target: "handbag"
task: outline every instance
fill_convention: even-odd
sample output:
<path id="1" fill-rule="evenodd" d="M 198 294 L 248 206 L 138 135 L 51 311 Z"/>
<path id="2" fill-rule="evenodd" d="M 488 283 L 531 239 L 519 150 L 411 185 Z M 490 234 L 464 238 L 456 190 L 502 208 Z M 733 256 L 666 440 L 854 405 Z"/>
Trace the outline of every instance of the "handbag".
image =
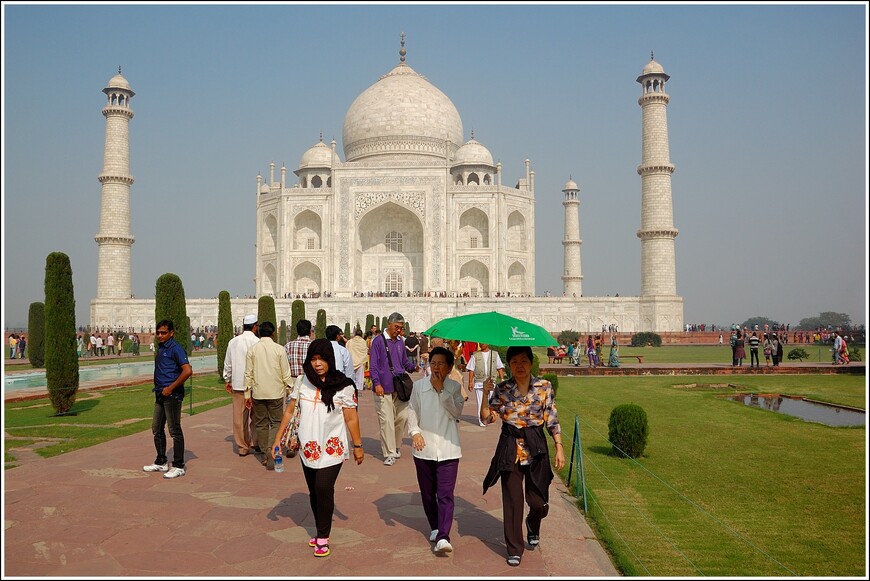
<path id="1" fill-rule="evenodd" d="M 390 371 L 393 377 L 393 387 L 399 400 L 405 402 L 409 401 L 411 396 L 413 385 L 413 379 L 404 371 L 400 374 L 395 374 L 391 358 L 387 340 L 382 337 L 385 345 Z"/>
<path id="2" fill-rule="evenodd" d="M 282 437 L 282 441 L 287 449 L 287 456 L 292 458 L 298 453 L 299 447 L 299 442 L 298 431 L 301 407 L 297 399 L 291 418 L 286 427 Z M 301 384 L 302 376 L 297 377 L 297 387 Z"/>

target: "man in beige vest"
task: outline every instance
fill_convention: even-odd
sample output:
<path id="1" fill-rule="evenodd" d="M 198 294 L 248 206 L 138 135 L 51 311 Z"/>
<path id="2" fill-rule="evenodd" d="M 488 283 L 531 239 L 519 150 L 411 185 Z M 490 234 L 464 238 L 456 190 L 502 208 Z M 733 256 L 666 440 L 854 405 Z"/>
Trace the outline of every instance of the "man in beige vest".
<path id="1" fill-rule="evenodd" d="M 483 383 L 487 378 L 491 378 L 495 384 L 497 377 L 499 382 L 504 379 L 504 365 L 500 358 L 498 352 L 490 350 L 489 344 L 480 343 L 479 350 L 473 353 L 466 366 L 466 370 L 468 373 L 468 383 L 473 386 L 477 401 L 477 415 L 480 427 L 486 427 L 480 420 L 480 410 L 483 399 Z"/>

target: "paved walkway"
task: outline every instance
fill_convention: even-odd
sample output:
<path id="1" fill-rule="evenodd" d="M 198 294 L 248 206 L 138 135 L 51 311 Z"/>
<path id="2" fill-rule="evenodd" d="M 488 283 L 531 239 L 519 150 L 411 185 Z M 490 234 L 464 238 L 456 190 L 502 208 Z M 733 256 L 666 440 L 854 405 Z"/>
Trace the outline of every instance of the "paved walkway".
<path id="1" fill-rule="evenodd" d="M 447 576 L 598 577 L 619 575 L 557 477 L 551 488 L 551 510 L 542 527 L 540 548 L 526 551 L 520 568 L 505 564 L 500 486 L 481 494 L 481 484 L 498 436 L 497 427 L 479 428 L 472 399 L 467 403 L 460 425 L 463 452 L 456 492 L 457 503 L 451 541 L 456 551 L 445 558 L 433 555 L 410 456 L 410 440 L 406 437 L 400 460 L 392 467 L 383 466 L 371 391 L 360 393 L 360 414 L 366 457 L 363 465 L 344 464 L 336 486 L 336 508 L 331 539 L 332 556 L 316 559 L 306 542 L 315 530 L 299 459 L 288 460 L 284 473 L 267 472 L 253 456 L 238 457 L 231 439 L 231 406 L 183 417 L 188 474 L 172 481 L 140 469 L 154 459 L 153 441 L 149 430 L 49 459 L 32 461 L 4 472 L 4 576 L 225 576 L 292 577 L 337 576 L 410 577 Z"/>

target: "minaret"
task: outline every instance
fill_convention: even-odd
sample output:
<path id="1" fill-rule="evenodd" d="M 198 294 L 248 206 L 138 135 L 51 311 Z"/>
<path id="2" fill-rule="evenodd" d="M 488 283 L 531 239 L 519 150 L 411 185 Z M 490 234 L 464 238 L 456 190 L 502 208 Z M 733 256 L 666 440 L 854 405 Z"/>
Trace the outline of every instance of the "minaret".
<path id="1" fill-rule="evenodd" d="M 565 195 L 563 203 L 565 210 L 565 229 L 563 241 L 564 253 L 564 274 L 562 277 L 565 297 L 582 297 L 581 253 L 581 246 L 579 218 L 579 188 L 573 180 L 569 179 L 562 190 Z"/>
<path id="2" fill-rule="evenodd" d="M 642 162 L 637 168 L 637 172 L 642 178 L 641 228 L 636 232 L 641 241 L 641 296 L 666 295 L 676 296 L 675 249 L 674 240 L 679 231 L 673 226 L 671 175 L 676 168 L 670 163 L 666 108 L 670 98 L 665 92 L 665 84 L 669 77 L 664 71 L 661 65 L 655 62 L 651 52 L 651 59 L 637 80 L 642 86 L 642 96 L 637 100 L 642 109 Z"/>
<path id="3" fill-rule="evenodd" d="M 103 171 L 97 176 L 102 186 L 100 214 L 100 229 L 95 238 L 98 245 L 98 264 L 97 299 L 132 298 L 131 269 L 131 247 L 135 240 L 130 231 L 130 189 L 134 180 L 130 174 L 129 153 L 129 121 L 134 116 L 129 103 L 134 94 L 119 68 L 118 74 L 111 79 L 103 92 L 107 95 L 108 101 L 102 112 L 106 119 L 106 127 Z"/>

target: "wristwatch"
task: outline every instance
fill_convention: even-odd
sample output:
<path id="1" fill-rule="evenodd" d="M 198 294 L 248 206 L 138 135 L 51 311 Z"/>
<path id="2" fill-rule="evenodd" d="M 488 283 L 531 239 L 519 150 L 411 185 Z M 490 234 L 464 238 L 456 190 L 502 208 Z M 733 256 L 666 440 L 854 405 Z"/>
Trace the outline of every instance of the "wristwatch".
<path id="1" fill-rule="evenodd" d="M 354 443 L 353 447 L 356 448 L 363 448 L 363 445 L 362 444 L 358 445 L 355 445 Z"/>

